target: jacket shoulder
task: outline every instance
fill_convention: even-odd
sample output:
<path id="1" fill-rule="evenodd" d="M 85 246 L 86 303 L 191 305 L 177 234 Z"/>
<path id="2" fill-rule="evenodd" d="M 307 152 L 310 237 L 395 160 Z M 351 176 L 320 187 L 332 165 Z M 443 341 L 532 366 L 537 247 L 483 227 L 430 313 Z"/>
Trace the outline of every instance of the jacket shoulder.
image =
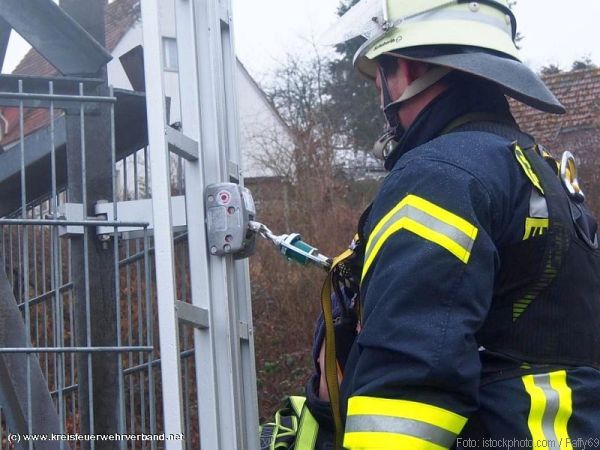
<path id="1" fill-rule="evenodd" d="M 503 137 L 487 132 L 471 131 L 455 132 L 438 137 L 414 149 L 399 159 L 392 171 L 399 170 L 418 160 L 422 163 L 428 160 L 432 162 L 445 163 L 463 170 L 478 180 L 487 188 L 497 188 L 499 184 L 510 183 L 515 176 L 519 175 L 519 170 L 514 153 L 513 142 Z"/>
<path id="2" fill-rule="evenodd" d="M 513 142 L 508 139 L 488 132 L 471 131 L 447 133 L 412 150 L 399 159 L 389 175 L 388 186 L 395 191 L 404 186 L 416 183 L 435 186 L 433 195 L 440 198 L 454 197 L 457 192 L 470 192 L 471 200 L 476 202 L 478 197 L 482 198 L 481 206 L 488 210 L 499 239 L 505 230 L 512 227 L 515 214 L 523 217 L 526 213 L 531 186 L 521 169 L 515 156 Z"/>

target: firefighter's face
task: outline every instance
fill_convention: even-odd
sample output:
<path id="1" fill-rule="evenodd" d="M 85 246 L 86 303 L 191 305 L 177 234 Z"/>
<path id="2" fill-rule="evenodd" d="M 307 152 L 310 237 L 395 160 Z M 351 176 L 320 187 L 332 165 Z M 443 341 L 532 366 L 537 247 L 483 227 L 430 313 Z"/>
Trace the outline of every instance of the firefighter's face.
<path id="1" fill-rule="evenodd" d="M 394 101 L 401 97 L 411 81 L 410 76 L 411 76 L 410 65 L 408 61 L 401 58 L 393 57 L 387 55 L 380 59 L 379 63 L 382 68 L 386 78 L 387 84 L 392 101 Z M 381 78 L 381 72 L 377 71 L 375 83 L 380 95 L 380 106 L 383 110 L 384 105 L 383 92 L 382 88 L 383 84 L 383 80 Z"/>

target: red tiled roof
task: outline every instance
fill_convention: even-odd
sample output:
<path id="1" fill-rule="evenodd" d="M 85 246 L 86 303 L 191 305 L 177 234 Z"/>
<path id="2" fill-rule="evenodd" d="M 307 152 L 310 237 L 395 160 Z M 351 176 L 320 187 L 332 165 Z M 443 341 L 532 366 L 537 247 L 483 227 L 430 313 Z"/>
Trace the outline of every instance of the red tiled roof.
<path id="1" fill-rule="evenodd" d="M 558 138 L 560 134 L 572 131 L 600 127 L 600 68 L 592 68 L 544 76 L 543 79 L 549 88 L 566 108 L 567 113 L 562 116 L 540 112 L 523 104 L 511 100 L 511 107 L 513 114 L 523 130 L 533 135 L 538 142 L 550 147 Z"/>
<path id="2" fill-rule="evenodd" d="M 118 43 L 129 29 L 140 19 L 140 0 L 117 0 L 107 5 L 105 17 L 105 47 L 112 52 Z M 59 75 L 58 71 L 32 47 L 15 69 L 12 74 L 23 75 L 52 76 Z M 27 135 L 43 127 L 49 123 L 49 113 L 47 109 L 26 109 L 24 117 L 24 135 Z M 3 108 L 2 113 L 7 118 L 8 124 L 7 135 L 1 140 L 3 145 L 16 141 L 20 135 L 18 109 L 14 108 Z"/>

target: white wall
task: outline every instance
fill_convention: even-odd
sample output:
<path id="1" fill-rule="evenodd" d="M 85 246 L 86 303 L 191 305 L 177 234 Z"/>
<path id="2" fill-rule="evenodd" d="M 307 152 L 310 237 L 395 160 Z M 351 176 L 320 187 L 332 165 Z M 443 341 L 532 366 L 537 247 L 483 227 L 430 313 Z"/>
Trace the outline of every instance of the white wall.
<path id="1" fill-rule="evenodd" d="M 243 160 L 243 175 L 248 178 L 270 176 L 274 175 L 256 162 L 256 155 L 261 153 L 265 134 L 281 136 L 281 140 L 287 145 L 292 146 L 288 131 L 266 101 L 263 94 L 238 61 L 237 68 L 238 109 L 240 136 L 240 143 Z M 118 88 L 133 89 L 119 61 L 119 57 L 136 46 L 142 44 L 142 26 L 139 20 L 124 36 L 114 49 L 113 54 L 114 59 L 108 64 L 108 71 L 109 83 Z M 166 95 L 171 98 L 170 123 L 176 122 L 180 120 L 178 72 L 165 71 L 164 75 Z M 176 37 L 174 12 L 163 6 L 163 25 L 162 35 L 166 37 Z M 166 0 L 163 5 L 173 3 Z"/>
<path id="2" fill-rule="evenodd" d="M 267 101 L 263 93 L 238 60 L 237 69 L 238 103 L 240 122 L 240 135 L 241 147 L 244 158 L 244 176 L 249 178 L 274 175 L 271 171 L 260 165 L 256 158 L 265 152 L 264 145 L 270 145 L 269 141 L 277 138 L 278 146 L 284 146 L 288 149 L 292 148 L 293 144 L 288 130 Z M 277 153 L 277 148 L 271 148 L 269 154 Z"/>

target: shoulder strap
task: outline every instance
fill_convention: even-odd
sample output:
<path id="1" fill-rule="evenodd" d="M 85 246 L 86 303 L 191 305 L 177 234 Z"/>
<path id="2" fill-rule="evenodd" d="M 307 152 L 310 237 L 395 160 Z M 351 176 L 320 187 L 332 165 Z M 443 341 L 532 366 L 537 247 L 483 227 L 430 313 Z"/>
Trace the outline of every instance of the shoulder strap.
<path id="1" fill-rule="evenodd" d="M 532 136 L 520 130 L 518 126 L 510 116 L 495 113 L 483 112 L 473 112 L 461 116 L 449 123 L 442 131 L 439 135 L 448 134 L 453 132 L 476 131 L 492 133 L 505 138 L 511 141 L 517 141 L 522 148 L 530 148 L 535 145 L 535 141 Z"/>

